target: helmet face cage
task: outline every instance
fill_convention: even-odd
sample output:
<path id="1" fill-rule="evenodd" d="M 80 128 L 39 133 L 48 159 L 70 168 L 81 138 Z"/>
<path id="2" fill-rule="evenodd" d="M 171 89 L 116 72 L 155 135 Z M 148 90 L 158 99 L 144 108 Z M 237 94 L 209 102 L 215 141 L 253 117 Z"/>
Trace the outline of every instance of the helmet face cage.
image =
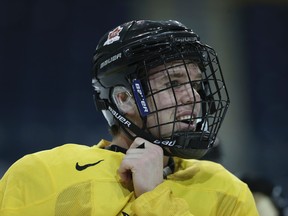
<path id="1" fill-rule="evenodd" d="M 138 126 L 128 127 L 121 122 L 119 117 L 120 113 L 111 101 L 111 89 L 115 88 L 115 83 L 109 87 L 109 98 L 106 102 L 106 105 L 113 107 L 112 111 L 108 109 L 120 124 L 119 125 L 127 132 L 126 128 L 133 132 L 134 136 L 130 134 L 133 137 L 140 136 L 155 144 L 162 146 L 166 155 L 170 155 L 185 158 L 200 158 L 212 147 L 225 115 L 229 104 L 229 98 L 217 56 L 215 52 L 211 47 L 202 44 L 197 40 L 192 40 L 187 36 L 177 38 L 177 34 L 170 33 L 164 36 L 151 38 L 147 37 L 122 49 L 122 53 L 126 56 L 136 58 L 132 72 L 126 73 L 122 72 L 121 85 L 126 81 L 125 87 L 130 88 L 133 93 L 134 99 L 143 122 L 143 126 Z M 96 98 L 96 103 L 101 100 L 99 97 L 101 91 L 101 87 Z M 121 71 L 117 74 L 121 77 Z M 185 96 L 185 100 L 180 98 Z"/>
<path id="2" fill-rule="evenodd" d="M 184 48 L 180 47 L 176 44 L 171 44 L 167 51 L 159 53 L 158 52 L 143 61 L 143 68 L 139 68 L 137 76 L 140 80 L 144 90 L 149 107 L 149 114 L 141 117 L 154 120 L 156 124 L 150 125 L 147 123 L 143 127 L 152 136 L 156 136 L 162 144 L 166 143 L 170 144 L 177 140 L 175 145 L 168 147 L 171 154 L 180 156 L 186 158 L 190 158 L 193 150 L 193 158 L 200 157 L 205 154 L 208 149 L 212 147 L 217 135 L 229 104 L 229 99 L 225 84 L 216 54 L 214 50 L 207 46 L 197 43 L 193 44 L 186 44 Z M 164 86 L 154 89 L 151 79 L 151 77 L 158 73 L 162 79 L 167 79 L 163 83 Z M 187 89 L 183 91 L 190 91 L 190 95 L 191 99 L 184 103 L 179 102 L 178 93 L 180 88 Z M 160 95 L 164 92 L 169 92 L 171 103 L 165 107 L 159 107 L 159 101 L 164 100 Z M 201 72 L 201 76 L 196 79 L 191 76 L 191 66 L 195 68 L 199 68 Z M 174 70 L 181 70 L 182 78 L 173 78 Z M 184 118 L 179 118 L 178 113 L 185 108 L 186 113 Z M 140 115 L 143 108 L 141 102 L 136 101 Z M 177 124 L 187 125 L 183 131 L 179 130 Z M 163 115 L 168 115 L 172 117 L 163 122 Z M 168 127 L 171 131 L 167 136 L 163 130 Z M 160 70 L 152 70 L 160 64 Z M 186 111 L 189 106 L 190 114 Z M 201 109 L 196 112 L 197 107 Z"/>

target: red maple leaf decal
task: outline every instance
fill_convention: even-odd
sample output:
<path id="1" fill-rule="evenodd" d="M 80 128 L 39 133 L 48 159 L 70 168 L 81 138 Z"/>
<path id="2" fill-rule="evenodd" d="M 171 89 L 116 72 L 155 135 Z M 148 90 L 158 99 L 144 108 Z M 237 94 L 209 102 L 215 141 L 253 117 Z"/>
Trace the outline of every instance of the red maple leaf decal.
<path id="1" fill-rule="evenodd" d="M 118 27 L 113 30 L 114 31 L 109 32 L 108 37 L 108 39 L 111 39 L 117 36 L 119 36 L 120 31 L 121 33 L 122 28 L 118 26 Z"/>

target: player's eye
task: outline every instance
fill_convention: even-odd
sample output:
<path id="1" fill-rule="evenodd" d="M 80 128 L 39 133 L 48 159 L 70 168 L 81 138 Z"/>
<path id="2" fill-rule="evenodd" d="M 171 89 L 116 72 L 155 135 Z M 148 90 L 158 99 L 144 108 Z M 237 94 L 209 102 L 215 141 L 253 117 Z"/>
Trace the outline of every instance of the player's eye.
<path id="1" fill-rule="evenodd" d="M 195 89 L 197 91 L 201 90 L 201 83 L 199 82 L 193 82 L 192 85 L 193 89 Z"/>
<path id="2" fill-rule="evenodd" d="M 171 87 L 176 88 L 181 86 L 181 85 L 178 80 L 172 80 L 169 82 L 165 83 L 166 88 L 167 87 Z"/>

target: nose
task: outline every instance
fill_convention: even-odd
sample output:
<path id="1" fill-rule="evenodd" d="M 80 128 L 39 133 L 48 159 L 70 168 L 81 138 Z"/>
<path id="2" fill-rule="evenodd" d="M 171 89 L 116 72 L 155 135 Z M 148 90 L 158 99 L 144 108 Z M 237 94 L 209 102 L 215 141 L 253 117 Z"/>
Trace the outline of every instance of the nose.
<path id="1" fill-rule="evenodd" d="M 186 83 L 188 84 L 183 85 L 177 90 L 176 94 L 178 99 L 178 103 L 183 105 L 186 104 L 198 102 L 200 101 L 200 96 L 198 92 L 192 87 L 191 83 Z"/>

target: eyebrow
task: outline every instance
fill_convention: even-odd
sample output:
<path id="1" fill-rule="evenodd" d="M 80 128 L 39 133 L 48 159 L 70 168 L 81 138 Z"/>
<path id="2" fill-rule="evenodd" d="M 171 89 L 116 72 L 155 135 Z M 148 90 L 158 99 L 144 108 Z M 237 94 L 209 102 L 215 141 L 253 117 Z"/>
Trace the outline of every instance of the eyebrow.
<path id="1" fill-rule="evenodd" d="M 201 80 L 202 78 L 202 73 L 197 73 L 195 78 L 198 80 L 198 79 Z"/>
<path id="2" fill-rule="evenodd" d="M 169 76 L 172 77 L 178 78 L 184 75 L 186 75 L 192 79 L 191 75 L 193 74 L 189 73 L 189 70 L 187 73 L 187 70 L 183 71 L 184 70 L 180 70 L 178 71 L 174 71 L 171 73 L 169 73 Z M 195 77 L 193 77 L 193 80 L 199 80 L 197 79 L 201 80 L 202 78 L 202 73 L 198 73 L 198 71 L 195 72 Z M 162 78 L 164 76 L 163 74 Z M 165 76 L 166 78 L 166 73 Z"/>
<path id="3" fill-rule="evenodd" d="M 171 77 L 178 78 L 184 75 L 188 75 L 191 79 L 191 73 L 195 74 L 195 78 L 194 76 L 193 80 L 201 80 L 202 78 L 202 74 L 200 70 L 200 73 L 197 69 L 191 68 L 189 70 L 189 64 L 186 64 L 185 70 L 178 68 L 178 66 L 184 66 L 181 64 L 177 65 L 169 65 L 166 67 L 160 70 L 156 71 L 153 72 L 155 73 L 150 74 L 150 77 L 152 77 L 152 79 L 156 79 L 168 77 L 168 76 Z M 189 72 L 190 70 L 194 71 L 189 73 Z M 176 71 L 175 69 L 176 67 Z"/>

